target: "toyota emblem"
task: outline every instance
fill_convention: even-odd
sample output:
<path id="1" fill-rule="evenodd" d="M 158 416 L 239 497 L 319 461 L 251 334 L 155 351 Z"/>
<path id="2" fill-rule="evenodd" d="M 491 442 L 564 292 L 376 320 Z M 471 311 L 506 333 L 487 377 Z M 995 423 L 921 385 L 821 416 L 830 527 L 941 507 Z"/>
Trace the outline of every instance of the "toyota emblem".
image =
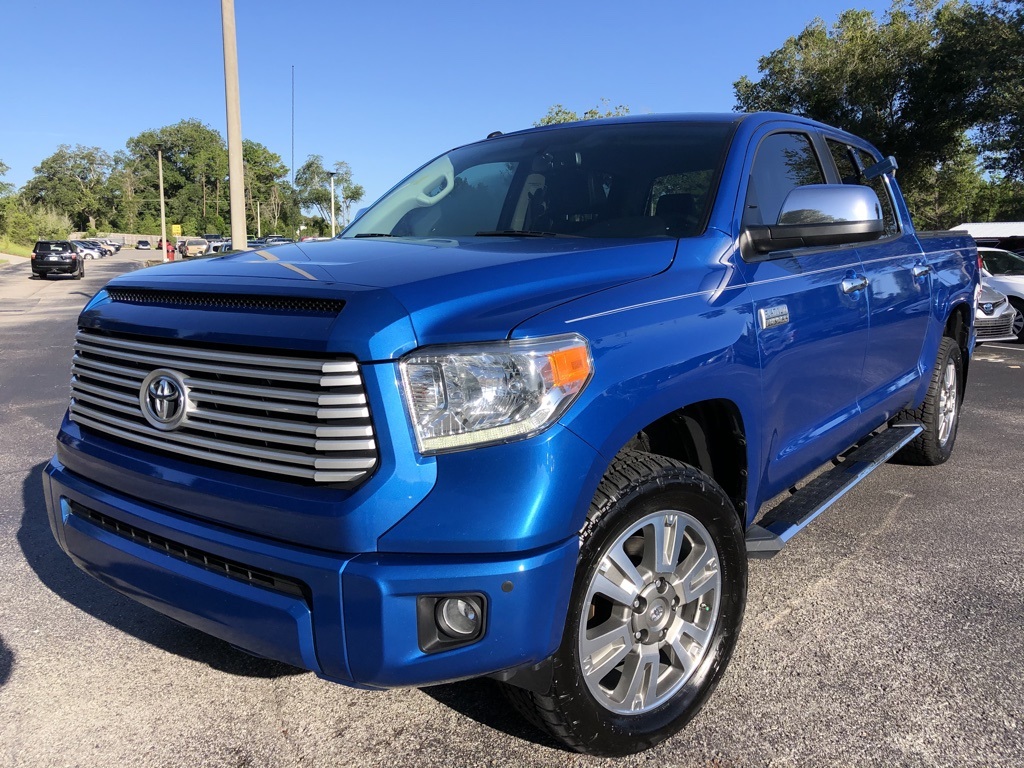
<path id="1" fill-rule="evenodd" d="M 159 369 L 152 372 L 144 379 L 140 388 L 139 398 L 142 414 L 150 425 L 162 431 L 171 431 L 177 429 L 185 422 L 189 406 L 188 391 L 182 373 L 168 369 Z"/>

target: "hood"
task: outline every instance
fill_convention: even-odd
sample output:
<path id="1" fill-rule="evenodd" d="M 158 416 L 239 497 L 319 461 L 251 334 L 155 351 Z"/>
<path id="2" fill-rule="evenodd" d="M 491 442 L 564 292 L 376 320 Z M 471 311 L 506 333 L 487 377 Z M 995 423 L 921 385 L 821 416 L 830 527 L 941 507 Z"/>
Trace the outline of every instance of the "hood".
<path id="1" fill-rule="evenodd" d="M 346 303 L 339 315 L 317 319 L 273 313 L 274 323 L 254 319 L 252 313 L 216 311 L 184 306 L 140 306 L 110 301 L 103 293 L 85 309 L 81 322 L 124 332 L 145 332 L 195 340 L 251 344 L 254 331 L 277 344 L 301 350 L 351 352 L 365 361 L 391 359 L 421 345 L 505 338 L 521 322 L 547 309 L 603 289 L 656 274 L 671 265 L 678 241 L 669 239 L 634 241 L 552 238 L 474 238 L 467 241 L 379 239 L 367 238 L 285 245 L 213 258 L 170 263 L 124 275 L 111 282 L 109 288 L 268 296 L 342 299 Z"/>

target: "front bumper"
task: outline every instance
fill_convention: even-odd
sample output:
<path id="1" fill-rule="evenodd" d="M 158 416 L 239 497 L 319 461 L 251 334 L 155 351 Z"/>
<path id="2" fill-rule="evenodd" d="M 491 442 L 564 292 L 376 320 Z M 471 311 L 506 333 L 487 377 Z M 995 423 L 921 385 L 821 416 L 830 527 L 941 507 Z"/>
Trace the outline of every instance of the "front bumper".
<path id="1" fill-rule="evenodd" d="M 560 642 L 579 547 L 575 537 L 551 547 L 495 556 L 368 554 L 337 555 L 265 539 L 193 519 L 108 489 L 70 471 L 54 458 L 45 470 L 43 480 L 51 527 L 59 545 L 82 570 L 140 603 L 255 654 L 308 669 L 325 678 L 360 687 L 416 686 L 481 675 L 539 661 L 552 653 Z M 473 644 L 430 654 L 419 648 L 416 615 L 417 595 L 483 593 L 489 609 L 483 637 Z"/>

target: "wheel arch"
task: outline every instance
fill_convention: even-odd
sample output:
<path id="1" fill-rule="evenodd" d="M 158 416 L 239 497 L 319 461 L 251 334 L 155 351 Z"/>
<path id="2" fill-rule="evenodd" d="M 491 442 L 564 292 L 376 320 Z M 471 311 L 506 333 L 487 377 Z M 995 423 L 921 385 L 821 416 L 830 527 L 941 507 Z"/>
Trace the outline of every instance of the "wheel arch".
<path id="1" fill-rule="evenodd" d="M 732 502 L 743 524 L 746 520 L 749 467 L 748 446 L 746 424 L 740 407 L 730 399 L 715 398 L 691 403 L 673 410 L 638 426 L 629 440 L 619 447 L 619 453 L 623 450 L 640 450 L 674 459 L 693 466 L 715 480 Z"/>

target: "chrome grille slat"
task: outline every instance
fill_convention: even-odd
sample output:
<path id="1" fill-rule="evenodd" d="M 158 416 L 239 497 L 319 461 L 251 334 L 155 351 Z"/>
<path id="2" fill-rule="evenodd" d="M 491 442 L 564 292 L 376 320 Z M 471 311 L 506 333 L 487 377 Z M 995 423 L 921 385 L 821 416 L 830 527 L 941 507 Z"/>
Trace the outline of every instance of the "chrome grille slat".
<path id="1" fill-rule="evenodd" d="M 133 396 L 117 391 L 91 385 L 81 380 L 77 376 L 73 376 L 72 381 L 72 391 L 75 393 L 83 392 L 101 396 L 106 399 L 138 406 L 139 401 L 137 396 Z"/>
<path id="2" fill-rule="evenodd" d="M 364 394 L 327 395 L 312 391 L 308 391 L 238 384 L 227 382 L 221 382 L 187 376 L 185 383 L 194 391 L 197 400 L 200 394 L 197 390 L 220 392 L 254 397 L 312 403 L 319 405 L 362 405 L 366 402 Z"/>
<path id="3" fill-rule="evenodd" d="M 319 371 L 326 373 L 358 373 L 358 364 L 354 361 L 325 361 L 296 358 L 270 356 L 186 347 L 158 341 L 148 342 L 140 342 L 92 334 L 85 335 L 81 330 L 76 336 L 76 342 L 138 351 L 143 353 L 152 352 L 182 356 L 188 359 L 210 360 L 227 364 L 254 365 Z"/>
<path id="4" fill-rule="evenodd" d="M 376 459 L 368 458 L 320 459 L 313 456 L 285 450 L 270 450 L 177 432 L 160 432 L 159 435 L 167 442 L 196 446 L 214 452 L 236 455 L 307 466 L 340 469 L 367 469 Z M 119 428 L 144 434 L 149 430 L 148 425 L 143 425 L 99 412 L 75 402 L 71 406 L 72 414 L 79 414 L 94 420 L 100 420 Z"/>
<path id="5" fill-rule="evenodd" d="M 134 369 L 93 360 L 87 360 L 76 354 L 72 359 L 72 363 L 73 369 L 77 368 L 88 371 L 94 370 L 97 371 L 118 374 L 126 378 L 134 380 L 140 383 L 145 376 L 145 372 L 140 370 Z"/>
<path id="6" fill-rule="evenodd" d="M 145 364 L 154 367 L 163 367 L 188 366 L 190 370 L 206 373 L 224 373 L 224 365 L 183 360 L 179 358 L 149 354 L 139 355 L 126 350 L 107 350 L 101 347 L 77 343 L 73 347 L 76 352 L 98 352 L 107 357 Z M 321 386 L 358 386 L 362 383 L 358 375 L 332 376 L 323 376 L 318 373 L 307 374 L 246 367 L 232 369 L 232 376 L 249 377 L 260 380 L 269 379 Z"/>
<path id="7" fill-rule="evenodd" d="M 113 376 L 85 370 L 74 364 L 72 366 L 72 378 L 84 376 L 92 380 L 97 380 L 125 387 L 138 389 L 140 381 Z"/>
<path id="8" fill-rule="evenodd" d="M 77 424 L 113 437 L 168 452 L 177 457 L 195 459 L 268 474 L 323 483 L 355 484 L 369 476 L 377 464 L 376 442 L 358 363 L 352 360 L 327 360 L 219 350 L 104 335 L 82 328 L 76 336 L 70 416 Z M 139 388 L 152 371 L 163 368 L 179 371 L 188 395 L 187 419 L 172 431 L 157 430 L 143 414 Z"/>

